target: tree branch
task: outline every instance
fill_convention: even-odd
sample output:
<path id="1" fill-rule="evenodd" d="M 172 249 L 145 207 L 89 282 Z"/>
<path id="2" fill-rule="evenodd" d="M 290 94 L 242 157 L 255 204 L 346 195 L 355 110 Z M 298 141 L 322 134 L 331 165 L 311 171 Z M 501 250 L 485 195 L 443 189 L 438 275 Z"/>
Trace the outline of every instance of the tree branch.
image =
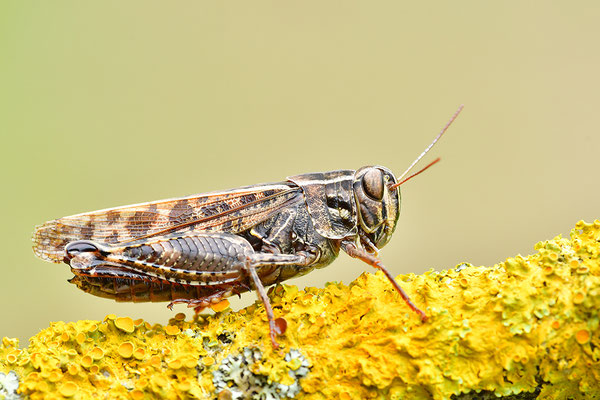
<path id="1" fill-rule="evenodd" d="M 600 221 L 589 224 L 579 221 L 568 240 L 559 237 L 536 244 L 536 253 L 526 257 L 517 256 L 491 267 L 476 267 L 465 263 L 451 270 L 399 276 L 399 283 L 430 319 L 424 323 L 407 306 L 382 274 L 365 273 L 349 285 L 327 283 L 324 289 L 308 288 L 300 292 L 295 286 L 279 285 L 269 293 L 276 317 L 287 319 L 287 332 L 278 338 L 281 348 L 273 350 L 264 309 L 259 303 L 234 313 L 228 307 L 212 316 L 202 316 L 194 321 L 185 321 L 185 315 L 178 314 L 165 326 L 109 315 L 102 321 L 56 322 L 32 338 L 29 347 L 20 349 L 16 339 L 3 338 L 0 348 L 0 397 L 25 395 L 32 399 L 43 398 L 49 393 L 74 398 L 191 398 L 258 398 L 345 399 L 372 398 L 416 399 L 549 398 L 595 398 L 600 392 L 600 335 L 598 311 L 600 307 Z"/>

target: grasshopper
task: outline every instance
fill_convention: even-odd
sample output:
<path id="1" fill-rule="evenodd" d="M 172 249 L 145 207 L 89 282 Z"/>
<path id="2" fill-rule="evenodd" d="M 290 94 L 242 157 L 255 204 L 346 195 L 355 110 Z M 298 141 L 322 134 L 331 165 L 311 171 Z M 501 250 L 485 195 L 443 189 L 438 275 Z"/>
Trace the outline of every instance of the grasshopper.
<path id="1" fill-rule="evenodd" d="M 378 258 L 378 251 L 388 243 L 396 227 L 400 208 L 400 185 L 437 162 L 439 158 L 408 178 L 404 178 L 440 138 L 461 111 L 462 105 L 434 140 L 397 180 L 389 169 L 381 166 L 369 166 L 354 170 L 341 170 L 292 176 L 283 182 L 254 185 L 228 190 L 107 209 L 60 218 L 36 227 L 32 240 L 35 254 L 46 261 L 69 264 L 74 276 L 70 281 L 85 292 L 119 301 L 170 301 L 169 308 L 178 303 L 184 303 L 198 311 L 227 297 L 255 289 L 266 310 L 271 342 L 277 348 L 276 335 L 284 333 L 286 324 L 283 318 L 275 319 L 265 287 L 299 276 L 332 263 L 341 250 L 382 271 L 409 307 L 425 321 L 427 315 L 413 303 Z"/>

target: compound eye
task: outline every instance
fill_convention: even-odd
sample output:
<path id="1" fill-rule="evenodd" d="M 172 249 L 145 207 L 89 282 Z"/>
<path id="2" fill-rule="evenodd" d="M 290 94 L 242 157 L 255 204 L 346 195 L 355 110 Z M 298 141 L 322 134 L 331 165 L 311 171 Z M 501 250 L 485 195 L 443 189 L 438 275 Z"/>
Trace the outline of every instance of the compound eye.
<path id="1" fill-rule="evenodd" d="M 93 242 L 87 241 L 75 241 L 67 244 L 65 250 L 67 258 L 71 259 L 81 253 L 86 252 L 95 252 L 99 250 L 97 246 Z"/>
<path id="2" fill-rule="evenodd" d="M 383 197 L 384 191 L 383 172 L 376 168 L 372 168 L 363 175 L 362 180 L 362 186 L 365 193 L 370 197 L 375 200 L 381 200 Z"/>

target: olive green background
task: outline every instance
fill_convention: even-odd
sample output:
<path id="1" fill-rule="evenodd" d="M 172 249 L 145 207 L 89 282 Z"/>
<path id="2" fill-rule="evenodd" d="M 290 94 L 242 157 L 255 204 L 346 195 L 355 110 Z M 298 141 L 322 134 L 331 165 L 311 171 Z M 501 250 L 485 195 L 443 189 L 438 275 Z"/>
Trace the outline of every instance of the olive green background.
<path id="1" fill-rule="evenodd" d="M 173 315 L 163 304 L 121 304 L 84 294 L 65 281 L 72 275 L 66 265 L 53 265 L 34 258 L 30 237 L 35 225 L 57 217 L 109 207 L 278 180 L 299 173 L 381 164 L 401 173 L 431 140 L 462 102 L 466 109 L 424 162 L 441 155 L 443 162 L 404 186 L 399 227 L 381 256 L 394 274 L 450 268 L 462 261 L 488 266 L 516 253 L 529 254 L 537 241 L 568 233 L 578 220 L 599 218 L 600 189 L 598 183 L 600 80 L 600 7 L 596 1 L 566 2 L 551 1 L 455 2 L 254 1 L 250 2 L 58 1 L 51 2 L 7 1 L 0 2 L 0 133 L 2 140 L 0 335 L 26 339 L 55 320 L 100 319 L 110 313 L 164 323 Z M 343 255 L 331 266 L 289 283 L 322 286 L 329 280 L 349 282 L 370 267 Z M 232 300 L 234 309 L 255 300 L 253 293 Z"/>

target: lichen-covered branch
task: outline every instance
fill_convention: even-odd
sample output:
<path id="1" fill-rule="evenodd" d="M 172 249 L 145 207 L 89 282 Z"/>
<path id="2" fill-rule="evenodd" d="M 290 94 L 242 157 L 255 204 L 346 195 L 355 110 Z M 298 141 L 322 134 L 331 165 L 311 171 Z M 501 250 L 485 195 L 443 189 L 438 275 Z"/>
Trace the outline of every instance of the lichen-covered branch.
<path id="1" fill-rule="evenodd" d="M 516 256 L 491 267 L 476 267 L 465 263 L 446 271 L 404 275 L 397 278 L 415 302 L 426 309 L 430 320 L 424 323 L 404 303 L 382 274 L 365 273 L 348 286 L 329 282 L 324 289 L 310 288 L 300 291 L 295 286 L 279 285 L 270 294 L 276 316 L 287 319 L 287 333 L 278 339 L 282 347 L 276 350 L 271 346 L 264 308 L 258 304 L 234 313 L 225 305 L 214 315 L 187 322 L 181 313 L 164 326 L 112 315 L 101 321 L 56 322 L 32 338 L 28 348 L 19 348 L 18 340 L 4 338 L 0 347 L 0 398 L 84 398 L 183 399 L 291 398 L 314 399 L 429 399 L 514 397 L 554 399 L 594 399 L 600 392 L 600 220 L 590 224 L 578 222 L 569 239 L 557 238 L 536 244 L 536 253 L 527 257 Z"/>

